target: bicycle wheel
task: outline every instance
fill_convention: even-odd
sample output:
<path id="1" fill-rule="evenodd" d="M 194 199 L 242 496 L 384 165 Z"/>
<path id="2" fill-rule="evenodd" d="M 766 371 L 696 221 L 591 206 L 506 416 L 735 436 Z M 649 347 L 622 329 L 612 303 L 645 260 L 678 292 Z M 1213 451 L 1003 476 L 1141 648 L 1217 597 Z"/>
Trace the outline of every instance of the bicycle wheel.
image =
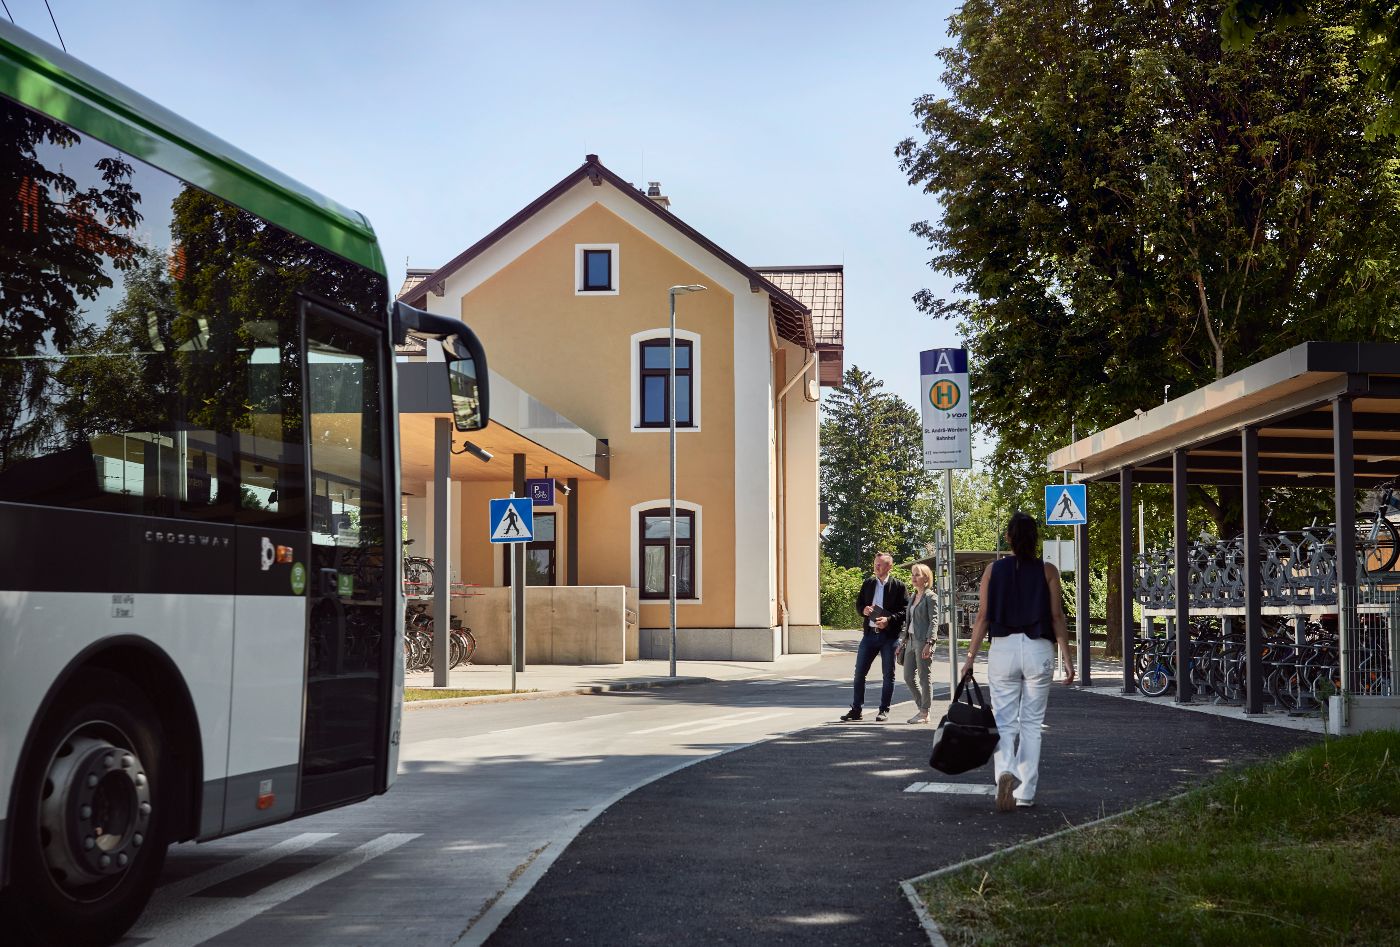
<path id="1" fill-rule="evenodd" d="M 449 635 L 449 667 L 454 669 L 461 665 L 465 656 L 465 648 L 460 635 L 454 631 Z"/>
<path id="2" fill-rule="evenodd" d="M 1138 689 L 1144 696 L 1155 697 L 1160 696 L 1166 693 L 1171 683 L 1172 679 L 1165 665 L 1158 660 L 1140 676 L 1138 682 Z"/>
<path id="3" fill-rule="evenodd" d="M 1356 513 L 1356 542 L 1358 559 L 1363 570 L 1369 574 L 1377 574 L 1391 571 L 1400 557 L 1400 534 L 1393 523 L 1375 513 Z"/>

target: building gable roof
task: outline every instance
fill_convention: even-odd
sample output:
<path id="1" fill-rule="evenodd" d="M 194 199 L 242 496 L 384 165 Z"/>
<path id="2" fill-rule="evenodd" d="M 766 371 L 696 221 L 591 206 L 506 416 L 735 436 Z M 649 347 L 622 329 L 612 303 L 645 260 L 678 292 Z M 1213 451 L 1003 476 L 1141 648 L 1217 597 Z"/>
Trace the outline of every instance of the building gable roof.
<path id="1" fill-rule="evenodd" d="M 398 297 L 410 305 L 421 305 L 429 292 L 440 288 L 450 276 L 526 222 L 585 178 L 598 187 L 607 182 L 624 195 L 634 200 L 747 279 L 752 291 L 768 292 L 779 335 L 809 351 L 816 350 L 811 309 L 757 271 L 743 263 L 603 165 L 595 154 L 588 154 L 583 164 L 498 227 L 444 265 L 412 282 L 422 271 L 412 271 Z"/>
<path id="2" fill-rule="evenodd" d="M 812 320 L 814 340 L 819 357 L 819 380 L 823 386 L 840 386 L 843 372 L 844 326 L 844 274 L 842 264 L 811 266 L 759 267 L 757 271 L 810 309 Z"/>

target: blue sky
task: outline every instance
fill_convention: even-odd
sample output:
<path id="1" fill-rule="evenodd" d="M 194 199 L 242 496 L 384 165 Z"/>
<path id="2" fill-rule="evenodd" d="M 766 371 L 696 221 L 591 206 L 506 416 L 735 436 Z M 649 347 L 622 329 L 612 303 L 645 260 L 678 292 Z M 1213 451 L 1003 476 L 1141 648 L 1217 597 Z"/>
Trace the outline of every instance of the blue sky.
<path id="1" fill-rule="evenodd" d="M 897 141 L 915 131 L 910 104 L 920 94 L 935 92 L 951 2 L 660 2 L 414 3 L 129 0 L 49 0 L 69 52 L 312 187 L 368 215 L 381 238 L 395 289 L 406 266 L 438 266 L 491 230 L 593 154 L 628 181 L 659 180 L 677 215 L 745 262 L 754 266 L 841 263 L 846 267 L 846 361 L 872 372 L 913 405 L 919 400 L 917 350 L 958 344 L 953 327 L 916 312 L 909 298 L 923 286 L 947 293 L 948 282 L 925 265 L 930 251 L 907 228 L 937 213 L 936 203 L 906 184 L 892 154 Z M 4 0 L 19 27 L 55 42 L 44 0 Z"/>

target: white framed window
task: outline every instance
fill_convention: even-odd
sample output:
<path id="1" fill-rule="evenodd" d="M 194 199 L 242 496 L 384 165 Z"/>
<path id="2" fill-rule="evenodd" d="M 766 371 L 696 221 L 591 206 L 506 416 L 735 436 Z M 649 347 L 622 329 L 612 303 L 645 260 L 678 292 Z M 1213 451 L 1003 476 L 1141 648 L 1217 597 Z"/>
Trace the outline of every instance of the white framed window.
<path id="1" fill-rule="evenodd" d="M 575 248 L 575 295 L 619 295 L 619 244 L 577 244 Z"/>
<path id="2" fill-rule="evenodd" d="M 664 327 L 637 332 L 630 337 L 631 428 L 633 432 L 659 431 L 668 432 L 670 428 L 669 408 L 670 404 L 669 329 Z M 688 432 L 701 430 L 701 339 L 698 333 L 677 329 L 676 334 L 676 400 L 677 430 Z"/>
<path id="3" fill-rule="evenodd" d="M 647 603 L 670 600 L 670 571 L 669 567 L 670 522 L 669 497 L 632 505 L 630 510 L 631 558 L 632 586 L 638 589 L 640 602 Z M 678 499 L 676 504 L 677 604 L 699 604 L 702 600 L 703 576 L 702 561 L 702 511 L 700 505 Z"/>

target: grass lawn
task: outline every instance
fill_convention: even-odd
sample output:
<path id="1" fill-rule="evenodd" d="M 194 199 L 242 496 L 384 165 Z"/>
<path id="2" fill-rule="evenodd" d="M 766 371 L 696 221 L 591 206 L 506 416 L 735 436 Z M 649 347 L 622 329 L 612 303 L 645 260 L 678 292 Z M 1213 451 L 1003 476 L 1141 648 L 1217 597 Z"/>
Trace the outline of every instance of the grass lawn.
<path id="1" fill-rule="evenodd" d="M 406 687 L 404 693 L 404 700 L 409 701 L 467 697 L 488 696 L 513 693 L 508 690 L 493 690 L 489 689 L 479 690 L 466 689 Z M 528 691 L 515 691 L 514 693 L 525 693 Z"/>
<path id="2" fill-rule="evenodd" d="M 950 945 L 1054 944 L 1259 945 L 1400 944 L 1400 732 L 1373 732 L 1327 742 L 1220 778 L 1182 798 L 921 884 L 918 889 Z"/>

